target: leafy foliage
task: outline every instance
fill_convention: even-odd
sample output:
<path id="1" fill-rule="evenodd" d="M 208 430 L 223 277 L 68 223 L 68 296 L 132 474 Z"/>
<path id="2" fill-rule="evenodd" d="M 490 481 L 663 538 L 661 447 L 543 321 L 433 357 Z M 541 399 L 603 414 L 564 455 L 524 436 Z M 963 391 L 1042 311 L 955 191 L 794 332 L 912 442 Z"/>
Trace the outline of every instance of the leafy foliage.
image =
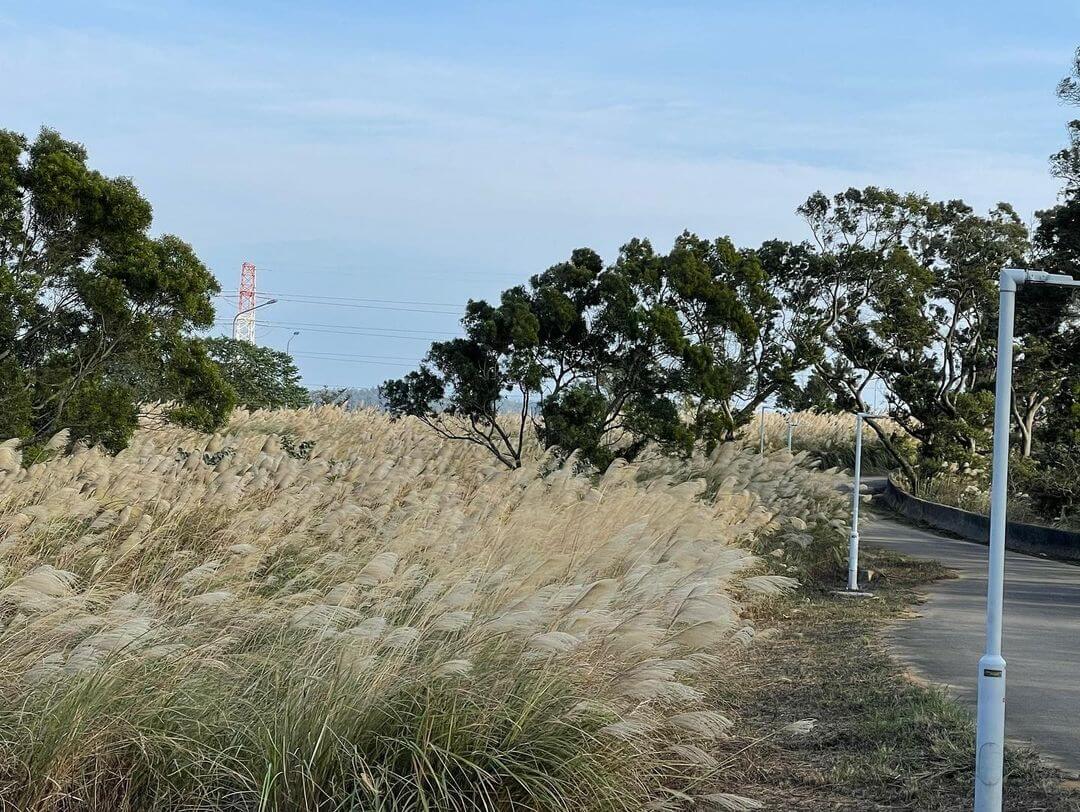
<path id="1" fill-rule="evenodd" d="M 206 430 L 222 424 L 232 405 L 227 388 L 190 333 L 213 324 L 211 297 L 220 288 L 189 246 L 174 236 L 150 237 L 151 207 L 128 178 L 109 178 L 87 167 L 86 149 L 45 128 L 33 142 L 11 131 L 0 131 L 0 392 L 0 434 L 35 444 L 65 428 L 71 442 L 100 443 L 114 452 L 125 446 L 137 423 L 142 402 L 164 399 L 172 403 L 170 418 Z"/>
<path id="2" fill-rule="evenodd" d="M 235 392 L 237 403 L 250 409 L 296 408 L 310 405 L 311 399 L 307 389 L 300 384 L 300 374 L 291 357 L 284 352 L 244 341 L 220 337 L 205 340 L 205 344 L 208 355 L 220 368 L 225 379 Z"/>
<path id="3" fill-rule="evenodd" d="M 291 459 L 306 460 L 311 459 L 311 454 L 315 447 L 317 441 L 309 439 L 301 441 L 297 443 L 295 438 L 289 434 L 285 434 L 280 437 L 280 444 L 282 449 Z"/>
<path id="4" fill-rule="evenodd" d="M 1054 417 L 1035 429 L 1031 426 L 1022 431 L 1026 452 L 1033 456 L 1032 464 L 1019 470 L 1020 486 L 1043 515 L 1059 521 L 1080 512 L 1080 393 L 1080 297 L 1061 295 L 1060 289 L 1031 292 L 1027 304 L 1030 311 L 1028 332 L 1035 340 L 1029 339 L 1025 352 L 1035 355 L 1036 367 L 1047 381 L 1041 390 L 1045 393 L 1041 405 L 1047 405 Z M 1080 120 L 1069 123 L 1069 145 L 1051 158 L 1054 172 L 1065 181 L 1060 205 L 1039 213 L 1034 238 L 1035 258 L 1040 268 L 1080 278 Z M 1064 102 L 1080 105 L 1080 54 L 1078 50 L 1072 74 L 1059 85 L 1059 94 Z"/>
<path id="5" fill-rule="evenodd" d="M 826 383 L 833 391 L 836 404 L 846 409 L 869 411 L 865 394 L 872 381 L 885 385 L 890 415 L 922 447 L 922 463 L 918 471 L 897 451 L 894 457 L 912 480 L 932 475 L 947 461 L 967 462 L 987 448 L 992 407 L 993 329 L 996 322 L 996 279 L 1001 266 L 1023 261 L 1027 245 L 1026 229 L 1009 206 L 1000 204 L 983 217 L 961 201 L 933 202 L 923 196 L 872 187 L 847 190 L 830 198 L 818 192 L 799 208 L 814 236 L 813 244 L 770 244 L 761 252 L 768 265 L 782 268 L 788 286 L 786 301 L 790 315 L 804 324 L 800 334 L 819 344 L 811 367 L 818 389 Z M 876 424 L 871 422 L 887 447 L 891 443 Z"/>
<path id="6" fill-rule="evenodd" d="M 647 240 L 632 240 L 623 247 L 616 262 L 606 268 L 596 252 L 579 248 L 568 260 L 503 293 L 498 306 L 470 301 L 464 318 L 465 338 L 434 344 L 420 370 L 380 388 L 392 415 L 415 415 L 445 437 L 478 443 L 509 467 L 519 466 L 526 425 L 534 421 L 541 443 L 566 455 L 576 451 L 586 462 L 603 468 L 614 458 L 633 459 L 651 442 L 671 452 L 688 453 L 697 439 L 713 443 L 753 416 L 752 409 L 736 416 L 731 404 L 752 373 L 746 360 L 760 335 L 753 307 L 771 307 L 757 259 L 736 250 L 726 238 L 710 242 L 684 232 L 668 254 L 657 254 Z M 501 405 L 511 394 L 520 405 L 516 415 L 506 416 Z"/>
<path id="7" fill-rule="evenodd" d="M 1042 517 L 1056 521 L 1065 521 L 1072 517 L 1074 522 L 1080 510 L 1080 453 L 1075 446 L 1051 445 L 1042 450 L 1033 464 L 1017 466 L 1013 472 L 1015 487 L 1022 491 Z"/>
<path id="8" fill-rule="evenodd" d="M 1053 173 L 1065 181 L 1067 194 L 1074 194 L 1080 190 L 1080 120 L 1073 120 L 1068 123 L 1068 144 L 1060 151 L 1051 157 L 1051 165 Z M 1060 82 L 1057 95 L 1066 103 L 1080 106 L 1080 48 L 1075 55 L 1072 73 Z"/>

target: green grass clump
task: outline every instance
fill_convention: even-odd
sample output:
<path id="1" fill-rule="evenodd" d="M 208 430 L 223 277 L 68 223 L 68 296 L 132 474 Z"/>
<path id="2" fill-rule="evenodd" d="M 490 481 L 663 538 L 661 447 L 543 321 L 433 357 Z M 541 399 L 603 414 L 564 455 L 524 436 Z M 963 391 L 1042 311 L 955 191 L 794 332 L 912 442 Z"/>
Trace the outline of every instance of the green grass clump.
<path id="1" fill-rule="evenodd" d="M 650 753 L 599 731 L 617 718 L 614 713 L 578 710 L 580 696 L 570 675 L 488 660 L 483 671 L 431 680 L 405 669 L 371 690 L 379 675 L 349 667 L 328 649 L 279 646 L 248 659 L 224 664 L 189 655 L 152 661 L 118 655 L 89 675 L 52 678 L 0 706 L 0 731 L 6 753 L 0 778 L 0 797 L 13 809 L 318 809 L 323 810 L 480 809 L 627 810 L 646 791 L 638 760 Z"/>

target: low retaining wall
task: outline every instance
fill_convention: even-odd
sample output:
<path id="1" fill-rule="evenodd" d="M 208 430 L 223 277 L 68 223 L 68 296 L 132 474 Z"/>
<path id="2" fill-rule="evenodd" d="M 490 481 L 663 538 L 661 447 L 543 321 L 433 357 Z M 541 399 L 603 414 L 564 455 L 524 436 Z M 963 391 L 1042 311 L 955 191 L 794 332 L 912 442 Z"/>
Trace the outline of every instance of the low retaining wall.
<path id="1" fill-rule="evenodd" d="M 909 494 L 889 479 L 884 490 L 878 498 L 894 510 L 908 518 L 971 540 L 987 544 L 989 536 L 989 518 L 983 515 L 928 501 Z M 1006 532 L 1006 548 L 1018 552 L 1068 561 L 1080 562 L 1080 533 L 1035 525 L 1008 522 Z"/>

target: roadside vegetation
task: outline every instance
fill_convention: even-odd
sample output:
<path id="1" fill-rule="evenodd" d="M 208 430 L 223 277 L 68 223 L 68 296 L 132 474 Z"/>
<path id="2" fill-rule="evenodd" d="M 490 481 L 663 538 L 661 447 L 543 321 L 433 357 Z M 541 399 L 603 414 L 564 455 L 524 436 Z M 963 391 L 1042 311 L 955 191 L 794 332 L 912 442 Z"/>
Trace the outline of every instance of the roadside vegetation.
<path id="1" fill-rule="evenodd" d="M 412 421 L 394 421 L 378 411 L 319 408 L 239 413 L 218 436 L 176 428 L 141 430 L 118 456 L 86 448 L 25 467 L 11 443 L 0 448 L 0 548 L 6 561 L 0 599 L 0 807 L 27 810 L 533 809 L 537 810 L 750 809 L 951 810 L 966 804 L 972 759 L 970 715 L 938 692 L 912 683 L 882 649 L 881 626 L 904 614 L 920 585 L 947 574 L 939 567 L 868 553 L 878 599 L 856 604 L 830 595 L 841 579 L 847 517 L 838 477 L 803 452 L 757 451 L 756 442 L 728 443 L 685 460 L 657 453 L 592 474 L 531 448 L 526 466 L 508 470 L 474 446 L 442 440 Z M 1010 809 L 1080 809 L 1032 755 L 1010 754 Z"/>
<path id="2" fill-rule="evenodd" d="M 1054 452 L 1048 461 L 1038 462 L 1016 455 L 1011 458 L 1010 470 L 1008 514 L 1011 521 L 1062 528 L 1067 530 L 1080 531 L 1080 457 Z M 948 470 L 919 489 L 919 495 L 930 500 L 988 516 L 990 507 L 990 475 L 986 468 L 960 470 Z"/>
<path id="3" fill-rule="evenodd" d="M 789 422 L 792 424 L 792 450 L 805 452 L 824 469 L 835 468 L 847 471 L 854 467 L 855 455 L 854 418 L 849 414 L 807 411 L 779 412 L 767 410 L 764 417 L 765 427 L 765 444 L 767 449 L 786 448 Z M 895 461 L 877 433 L 868 426 L 863 427 L 862 468 L 863 474 L 883 474 L 895 468 Z M 894 447 L 903 447 L 905 442 L 899 427 L 886 419 L 878 421 L 879 426 L 892 441 Z M 761 417 L 760 413 L 743 433 L 747 443 L 760 443 Z"/>
<path id="4" fill-rule="evenodd" d="M 839 578 L 805 583 L 801 590 L 754 606 L 754 622 L 770 629 L 768 643 L 752 647 L 726 671 L 715 701 L 740 722 L 732 730 L 732 749 L 745 748 L 732 766 L 746 777 L 745 792 L 773 810 L 820 810 L 946 812 L 972 808 L 975 723 L 970 713 L 941 690 L 911 677 L 888 653 L 883 638 L 890 626 L 918 607 L 920 589 L 939 579 L 950 577 L 949 571 L 932 562 L 915 561 L 871 548 L 863 552 L 862 561 L 875 572 L 873 600 L 857 601 L 833 596 L 828 589 L 841 585 Z M 1080 793 L 1066 785 L 1060 772 L 1042 762 L 1035 752 L 1007 747 L 1005 809 L 1011 812 L 1067 812 L 1080 809 Z M 794 715 L 819 720 L 808 736 L 781 745 L 767 736 L 779 720 Z"/>
<path id="5" fill-rule="evenodd" d="M 600 477 L 578 475 L 535 454 L 519 470 L 497 465 L 477 447 L 440 440 L 412 421 L 393 422 L 383 413 L 326 408 L 238 414 L 223 434 L 208 436 L 177 427 L 139 432 L 117 456 L 86 448 L 25 467 L 11 443 L 2 448 L 0 535 L 5 564 L 0 639 L 0 805 L 19 810 L 212 809 L 457 809 L 618 810 L 758 807 L 738 791 L 744 777 L 720 756 L 737 720 L 710 701 L 724 662 L 742 658 L 758 634 L 751 607 L 795 589 L 805 550 L 841 546 L 844 509 L 834 478 L 781 451 L 764 456 L 732 443 L 690 463 L 662 457 L 638 464 L 616 462 Z M 751 549 L 756 539 L 781 535 L 790 552 L 767 567 Z M 779 718 L 771 737 L 779 745 L 812 730 L 812 720 Z"/>

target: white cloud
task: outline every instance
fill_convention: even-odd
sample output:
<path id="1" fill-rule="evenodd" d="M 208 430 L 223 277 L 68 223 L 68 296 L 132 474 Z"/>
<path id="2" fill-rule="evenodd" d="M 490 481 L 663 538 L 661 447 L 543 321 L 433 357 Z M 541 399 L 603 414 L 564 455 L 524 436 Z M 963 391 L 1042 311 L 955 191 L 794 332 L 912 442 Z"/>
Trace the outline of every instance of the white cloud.
<path id="1" fill-rule="evenodd" d="M 0 85 L 4 124 L 29 133 L 46 123 L 87 144 L 94 164 L 113 174 L 132 174 L 155 206 L 157 227 L 183 235 L 229 272 L 242 259 L 283 248 L 316 266 L 376 256 L 376 273 L 342 281 L 344 295 L 372 295 L 357 290 L 404 294 L 419 283 L 407 271 L 417 265 L 460 270 L 458 278 L 423 278 L 427 295 L 463 298 L 473 291 L 473 272 L 527 275 L 565 256 L 574 247 L 591 244 L 608 257 L 630 236 L 644 235 L 665 246 L 683 227 L 750 245 L 774 236 L 798 239 L 806 235 L 793 210 L 810 192 L 876 184 L 964 199 L 983 210 L 1004 197 L 1024 216 L 1053 202 L 1055 189 L 1044 159 L 1059 140 L 1061 112 L 1051 98 L 986 87 L 950 97 L 939 87 L 857 105 L 832 86 L 811 101 L 779 89 L 770 96 L 735 86 L 704 91 L 662 78 L 634 82 L 520 69 L 497 73 L 476 65 L 384 51 L 319 53 L 301 49 L 264 50 L 216 38 L 178 46 L 105 31 L 32 29 L 9 23 L 0 27 L 0 74 L 19 79 Z M 1037 52 L 1008 58 L 1045 59 Z"/>

